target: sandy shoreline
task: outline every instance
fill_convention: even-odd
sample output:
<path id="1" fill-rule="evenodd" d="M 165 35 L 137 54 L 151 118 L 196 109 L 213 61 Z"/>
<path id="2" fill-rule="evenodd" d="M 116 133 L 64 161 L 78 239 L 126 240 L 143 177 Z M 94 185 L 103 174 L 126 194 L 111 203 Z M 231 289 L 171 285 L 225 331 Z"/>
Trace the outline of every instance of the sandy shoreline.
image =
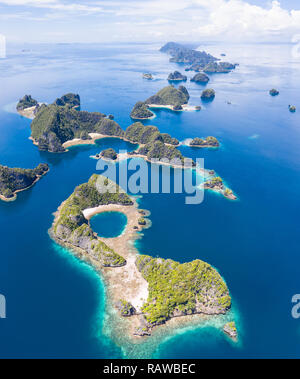
<path id="1" fill-rule="evenodd" d="M 192 106 L 187 104 L 183 104 L 182 107 L 182 109 L 178 110 L 174 110 L 173 108 L 175 107 L 172 105 L 162 105 L 152 104 L 148 104 L 149 109 L 167 109 L 171 110 L 175 112 L 190 111 L 197 111 L 196 106 Z"/>

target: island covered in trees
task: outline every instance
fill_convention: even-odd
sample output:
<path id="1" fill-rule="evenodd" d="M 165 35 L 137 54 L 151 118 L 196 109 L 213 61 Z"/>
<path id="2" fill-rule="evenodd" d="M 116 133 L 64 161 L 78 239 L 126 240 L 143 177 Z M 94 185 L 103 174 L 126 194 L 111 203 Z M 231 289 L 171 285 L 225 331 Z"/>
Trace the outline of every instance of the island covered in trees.
<path id="1" fill-rule="evenodd" d="M 160 90 L 154 95 L 150 97 L 146 100 L 144 102 L 140 101 L 136 103 L 131 113 L 131 118 L 136 119 L 145 119 L 152 118 L 154 115 L 151 109 L 158 108 L 167 108 L 174 111 L 179 111 L 186 110 L 187 106 L 190 96 L 188 91 L 185 86 L 180 85 L 177 89 L 172 85 L 170 85 L 165 87 Z M 192 108 L 196 110 L 196 107 Z"/>
<path id="2" fill-rule="evenodd" d="M 201 71 L 212 74 L 215 73 L 228 73 L 236 68 L 237 64 L 234 64 L 226 62 L 217 62 L 221 60 L 203 51 L 194 50 L 188 46 L 172 42 L 169 42 L 162 47 L 161 47 L 160 51 L 167 54 L 171 55 L 170 62 L 190 65 L 186 70 L 187 71 L 191 70 L 197 72 Z"/>
<path id="3" fill-rule="evenodd" d="M 6 201 L 12 201 L 16 200 L 18 192 L 25 190 L 29 188 L 33 185 L 43 176 L 49 171 L 49 166 L 46 164 L 39 164 L 35 169 L 10 168 L 6 166 L 0 165 L 0 199 Z"/>
<path id="4" fill-rule="evenodd" d="M 92 264 L 103 276 L 107 285 L 108 293 L 108 302 L 124 317 L 129 320 L 129 326 L 126 330 L 132 336 L 149 336 L 154 328 L 165 323 L 172 318 L 198 314 L 208 317 L 227 314 L 231 307 L 231 298 L 226 283 L 215 268 L 200 260 L 181 264 L 170 259 L 155 258 L 145 255 L 139 255 L 135 249 L 129 248 L 136 237 L 136 231 L 141 230 L 146 223 L 140 223 L 141 213 L 135 201 L 126 194 L 118 185 L 107 178 L 99 175 L 93 175 L 87 183 L 78 186 L 67 200 L 62 203 L 55 215 L 55 219 L 49 232 L 51 236 L 57 243 L 70 249 L 80 258 Z M 119 237 L 106 240 L 99 238 L 91 228 L 89 220 L 95 214 L 113 210 L 124 213 L 127 217 L 128 222 L 124 233 Z"/>

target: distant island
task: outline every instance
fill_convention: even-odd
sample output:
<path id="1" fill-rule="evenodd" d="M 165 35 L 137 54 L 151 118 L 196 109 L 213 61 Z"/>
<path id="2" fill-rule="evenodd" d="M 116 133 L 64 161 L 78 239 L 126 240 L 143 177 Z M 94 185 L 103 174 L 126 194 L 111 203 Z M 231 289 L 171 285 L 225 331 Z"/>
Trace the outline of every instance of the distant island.
<path id="1" fill-rule="evenodd" d="M 200 83 L 200 84 L 204 84 L 208 83 L 210 79 L 209 78 L 206 74 L 202 73 L 197 73 L 194 77 L 190 79 L 191 82 Z"/>
<path id="2" fill-rule="evenodd" d="M 178 71 L 174 71 L 174 72 L 169 74 L 168 79 L 168 81 L 187 81 L 187 76 L 183 75 Z"/>
<path id="3" fill-rule="evenodd" d="M 201 95 L 201 99 L 205 101 L 212 101 L 215 97 L 215 93 L 214 89 L 207 89 L 203 91 Z"/>
<path id="4" fill-rule="evenodd" d="M 289 105 L 289 110 L 291 113 L 295 113 L 296 111 L 296 107 L 292 105 Z"/>
<path id="5" fill-rule="evenodd" d="M 219 142 L 215 137 L 209 136 L 204 139 L 200 138 L 197 137 L 192 140 L 189 145 L 193 147 L 202 147 L 200 148 L 207 147 L 219 147 Z"/>
<path id="6" fill-rule="evenodd" d="M 153 78 L 152 74 L 148 73 L 144 73 L 143 76 L 143 78 L 149 80 L 153 80 Z"/>
<path id="7" fill-rule="evenodd" d="M 16 200 L 18 192 L 25 190 L 29 188 L 34 185 L 37 181 L 49 171 L 49 166 L 46 164 L 40 164 L 34 169 L 10 168 L 6 166 L 0 165 L 0 199 L 4 201 L 12 201 Z"/>
<path id="8" fill-rule="evenodd" d="M 186 87 L 180 85 L 177 90 L 172 84 L 163 88 L 154 95 L 149 98 L 143 102 L 140 101 L 136 103 L 131 113 L 131 117 L 134 119 L 143 119 L 152 118 L 154 115 L 151 109 L 160 108 L 166 108 L 174 111 L 193 110 L 201 110 L 196 107 L 191 107 L 187 106 L 190 96 Z"/>
<path id="9" fill-rule="evenodd" d="M 220 59 L 213 56 L 209 54 L 204 51 L 198 51 L 184 45 L 172 42 L 169 42 L 162 47 L 161 47 L 160 51 L 167 54 L 171 55 L 170 62 L 188 64 L 189 66 L 186 71 L 192 70 L 193 71 L 202 71 L 206 73 L 228 73 L 236 68 L 237 64 L 232 64 L 227 62 L 223 62 L 217 63 Z"/>
<path id="10" fill-rule="evenodd" d="M 273 88 L 273 90 L 272 88 L 269 92 L 270 95 L 274 97 L 274 96 L 278 96 L 279 95 L 279 91 L 278 90 Z"/>
<path id="11" fill-rule="evenodd" d="M 102 176 L 93 175 L 88 182 L 77 187 L 72 195 L 62 203 L 55 215 L 55 219 L 49 232 L 51 237 L 59 244 L 68 248 L 81 259 L 90 263 L 103 277 L 107 287 L 107 302 L 117 310 L 120 316 L 129 320 L 122 332 L 132 339 L 151 335 L 153 329 L 167 322 L 173 318 L 177 319 L 194 315 L 199 315 L 199 320 L 218 315 L 226 314 L 231 308 L 231 298 L 225 282 L 219 273 L 210 265 L 200 260 L 181 264 L 170 259 L 155 258 L 145 255 L 139 255 L 132 243 L 137 237 L 137 231 L 144 227 L 144 223 L 139 223 L 145 212 L 138 209 L 137 205 L 117 184 Z M 91 228 L 89 220 L 95 214 L 109 211 L 123 212 L 127 217 L 127 226 L 121 236 L 107 240 L 101 239 Z M 114 187 L 114 194 L 109 190 Z M 116 317 L 116 325 L 120 323 Z"/>

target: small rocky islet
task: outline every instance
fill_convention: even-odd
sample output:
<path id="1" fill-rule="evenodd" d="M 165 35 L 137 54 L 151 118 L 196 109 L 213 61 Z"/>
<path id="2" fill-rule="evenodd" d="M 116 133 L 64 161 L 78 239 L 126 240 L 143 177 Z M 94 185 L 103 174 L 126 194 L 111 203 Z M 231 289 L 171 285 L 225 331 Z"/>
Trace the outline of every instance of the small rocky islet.
<path id="1" fill-rule="evenodd" d="M 197 74 L 193 76 L 190 80 L 192 82 L 203 84 L 207 84 L 208 83 L 210 79 L 209 78 L 206 74 L 202 73 L 197 73 Z"/>
<path id="2" fill-rule="evenodd" d="M 183 110 L 182 106 L 188 103 L 190 97 L 187 88 L 181 85 L 176 89 L 172 84 L 161 89 L 157 93 L 146 100 L 144 102 L 140 101 L 136 103 L 130 115 L 134 119 L 145 119 L 152 118 L 154 115 L 150 109 L 158 106 L 163 107 L 167 107 L 174 111 L 178 111 Z"/>
<path id="3" fill-rule="evenodd" d="M 220 145 L 219 141 L 215 137 L 211 136 L 209 136 L 205 138 L 199 138 L 197 137 L 192 140 L 189 144 L 189 146 L 196 147 L 219 147 Z"/>
<path id="4" fill-rule="evenodd" d="M 215 90 L 213 89 L 207 89 L 203 91 L 201 95 L 201 99 L 205 101 L 210 101 L 214 100 L 214 99 L 216 95 Z"/>
<path id="5" fill-rule="evenodd" d="M 187 76 L 183 75 L 178 71 L 174 71 L 174 72 L 169 74 L 168 79 L 168 81 L 187 81 Z"/>

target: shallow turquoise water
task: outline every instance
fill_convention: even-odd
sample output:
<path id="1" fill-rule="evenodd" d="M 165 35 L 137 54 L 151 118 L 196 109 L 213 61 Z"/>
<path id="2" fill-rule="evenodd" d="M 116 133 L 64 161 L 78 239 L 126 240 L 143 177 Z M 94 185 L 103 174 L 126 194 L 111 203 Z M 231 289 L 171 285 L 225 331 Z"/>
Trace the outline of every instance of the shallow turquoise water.
<path id="1" fill-rule="evenodd" d="M 126 227 L 127 221 L 127 217 L 123 213 L 117 212 L 105 212 L 96 215 L 91 218 L 90 223 L 93 230 L 95 232 L 101 237 L 106 238 L 112 238 L 117 237 L 122 234 Z"/>
<path id="2" fill-rule="evenodd" d="M 196 206 L 186 206 L 184 194 L 148 194 L 139 199 L 140 206 L 151 211 L 151 226 L 137 243 L 140 252 L 184 262 L 199 258 L 209 262 L 221 272 L 231 290 L 242 344 L 235 346 L 211 325 L 177 333 L 158 346 L 147 346 L 132 353 L 127 349 L 125 354 L 148 355 L 164 358 L 213 357 L 300 357 L 299 322 L 291 317 L 291 297 L 300 291 L 299 268 L 299 229 L 300 113 L 290 114 L 286 105 L 295 104 L 299 109 L 300 63 L 292 57 L 290 45 L 265 45 L 223 46 L 205 46 L 210 53 L 226 52 L 228 60 L 240 62 L 240 66 L 232 74 L 212 76 L 208 87 L 213 87 L 217 94 L 214 102 L 205 105 L 201 112 L 175 113 L 159 109 L 156 118 L 145 123 L 155 125 L 182 141 L 187 138 L 215 135 L 223 144 L 218 150 L 198 150 L 183 146 L 179 149 L 187 156 L 205 158 L 205 167 L 214 169 L 238 195 L 239 201 L 231 202 L 213 193 L 206 192 L 204 202 Z M 12 166 L 33 167 L 42 162 L 49 162 L 50 172 L 30 190 L 20 193 L 14 203 L 0 203 L 1 248 L 0 253 L 0 292 L 7 298 L 7 319 L 0 321 L 0 357 L 89 357 L 110 358 L 124 356 L 123 351 L 102 333 L 105 310 L 105 289 L 95 272 L 52 242 L 47 233 L 53 220 L 52 213 L 73 191 L 77 185 L 87 181 L 91 174 L 96 173 L 96 161 L 89 157 L 109 147 L 132 150 L 135 146 L 116 139 L 100 140 L 96 146 L 72 147 L 68 153 L 54 154 L 38 151 L 28 139 L 30 135 L 30 122 L 9 110 L 8 106 L 27 93 L 42 101 L 51 102 L 58 96 L 71 91 L 81 94 L 82 109 L 114 114 L 117 122 L 125 129 L 131 122 L 129 114 L 135 102 L 148 97 L 167 84 L 166 76 L 179 67 L 157 51 L 159 46 L 147 45 L 81 45 L 30 46 L 30 53 L 20 53 L 24 46 L 8 46 L 8 58 L 0 61 L 0 75 L 4 91 L 0 91 L 0 162 Z M 202 87 L 188 81 L 186 85 L 191 95 L 191 104 L 199 104 Z M 157 79 L 149 82 L 140 78 L 143 71 L 152 71 Z M 274 87 L 281 91 L 277 98 L 269 97 L 268 90 Z"/>

